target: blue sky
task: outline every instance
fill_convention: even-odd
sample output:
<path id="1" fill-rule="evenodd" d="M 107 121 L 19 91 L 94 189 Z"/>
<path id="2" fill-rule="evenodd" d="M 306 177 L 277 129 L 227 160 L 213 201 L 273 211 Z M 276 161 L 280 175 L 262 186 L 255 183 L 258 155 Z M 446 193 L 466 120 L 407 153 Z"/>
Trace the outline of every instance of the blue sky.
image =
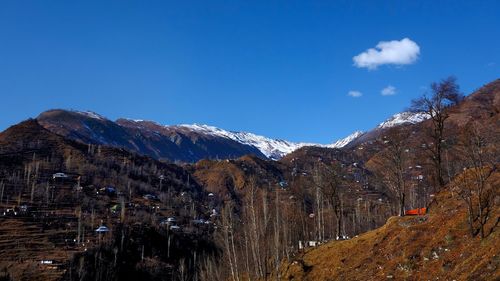
<path id="1" fill-rule="evenodd" d="M 231 130 L 241 130 L 294 141 L 329 143 L 356 130 L 368 130 L 394 113 L 404 110 L 412 99 L 422 94 L 430 83 L 450 75 L 456 75 L 463 92 L 467 94 L 484 84 L 500 77 L 500 1 L 349 1 L 96 1 L 0 1 L 0 130 L 52 108 L 63 108 L 95 111 L 111 119 L 122 117 L 155 120 L 164 124 L 203 123 Z M 383 49 L 374 50 L 378 64 L 362 67 L 356 66 L 353 58 L 382 41 L 399 44 L 406 37 L 419 48 L 398 50 L 395 59 L 384 58 Z M 389 85 L 393 87 L 394 95 L 381 96 L 381 91 Z"/>

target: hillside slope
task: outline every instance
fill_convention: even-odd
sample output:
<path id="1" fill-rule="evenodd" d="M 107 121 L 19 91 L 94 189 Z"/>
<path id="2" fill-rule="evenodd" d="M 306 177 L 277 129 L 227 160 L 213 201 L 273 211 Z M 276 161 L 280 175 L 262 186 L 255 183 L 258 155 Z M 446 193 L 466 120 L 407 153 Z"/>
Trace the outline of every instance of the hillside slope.
<path id="1" fill-rule="evenodd" d="M 209 218 L 211 209 L 207 209 L 209 202 L 200 185 L 181 167 L 112 147 L 89 145 L 66 139 L 45 129 L 35 120 L 28 120 L 9 128 L 0 134 L 0 281 L 6 275 L 15 280 L 60 280 L 65 276 L 63 280 L 98 280 L 95 275 L 109 274 L 104 280 L 124 280 L 123 275 L 135 280 L 155 280 L 157 274 L 176 274 L 172 269 L 178 267 L 180 261 L 192 259 L 193 252 L 198 258 L 204 254 L 196 252 L 204 249 L 212 249 L 210 237 L 210 226 L 194 228 L 189 222 L 195 218 Z M 167 256 L 162 241 L 166 241 L 167 228 L 159 223 L 168 216 L 175 216 L 182 231 L 177 231 L 172 241 L 173 247 Z M 153 263 L 161 263 L 163 267 L 160 273 L 147 268 L 135 267 L 141 265 L 141 255 Z M 101 225 L 105 225 L 109 232 L 103 236 L 94 230 Z M 138 245 L 142 238 L 152 242 L 146 245 Z M 98 267 L 92 262 L 98 254 L 100 261 Z M 114 253 L 114 259 L 108 258 L 110 253 Z M 75 265 L 73 259 L 78 260 L 78 269 Z M 56 178 L 56 172 L 64 175 Z M 119 266 L 109 267 L 114 262 Z M 115 251 L 118 244 L 121 251 Z"/>
<path id="2" fill-rule="evenodd" d="M 430 213 L 424 216 L 408 217 L 391 217 L 384 226 L 358 236 L 350 240 L 331 242 L 298 254 L 293 261 L 282 266 L 280 276 L 282 280 L 471 280 L 500 280 L 500 234 L 497 226 L 494 232 L 485 239 L 471 238 L 467 227 L 466 208 L 458 195 L 448 190 L 435 195 L 435 199 L 430 206 Z M 490 179 L 489 183 L 495 188 L 500 187 L 500 173 L 496 172 Z M 492 224 L 500 216 L 500 209 L 497 203 L 492 218 Z"/>

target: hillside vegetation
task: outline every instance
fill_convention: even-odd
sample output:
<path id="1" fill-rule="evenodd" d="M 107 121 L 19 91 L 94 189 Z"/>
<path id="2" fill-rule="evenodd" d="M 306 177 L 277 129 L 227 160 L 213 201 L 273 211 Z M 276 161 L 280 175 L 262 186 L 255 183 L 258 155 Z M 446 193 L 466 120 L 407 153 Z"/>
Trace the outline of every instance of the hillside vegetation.
<path id="1" fill-rule="evenodd" d="M 497 230 L 500 208 L 495 208 L 490 222 L 487 226 L 487 230 L 496 227 L 484 240 L 477 237 L 471 238 L 468 228 L 466 207 L 461 197 L 451 189 L 456 182 L 451 182 L 446 190 L 436 195 L 429 208 L 431 212 L 425 216 L 391 217 L 384 226 L 360 235 L 350 240 L 342 241 L 334 241 L 297 254 L 290 263 L 285 263 L 281 268 L 279 274 L 281 280 L 438 280 L 500 280 L 500 234 Z M 496 172 L 488 181 L 492 188 L 500 188 L 500 173 Z"/>
<path id="2" fill-rule="evenodd" d="M 16 280 L 266 280 L 274 279 L 291 280 L 493 280 L 498 277 L 498 233 L 499 213 L 500 79 L 463 98 L 453 77 L 431 84 L 433 97 L 424 96 L 412 104 L 420 114 L 432 116 L 424 121 L 374 129 L 342 149 L 312 146 L 301 148 L 276 161 L 256 155 L 232 156 L 222 160 L 215 155 L 233 145 L 189 134 L 189 139 L 215 156 L 193 163 L 172 163 L 153 151 L 161 146 L 164 153 L 180 151 L 187 155 L 195 151 L 189 140 L 175 137 L 177 132 L 165 131 L 163 137 L 158 136 L 155 122 L 134 122 L 131 131 L 93 113 L 48 111 L 36 120 L 27 120 L 0 133 L 0 277 Z M 405 210 L 428 207 L 429 215 L 404 218 Z M 163 144 L 177 142 L 174 150 Z M 129 133 L 136 129 L 148 134 Z"/>
<path id="3" fill-rule="evenodd" d="M 192 278 L 196 271 L 193 259 L 202 259 L 205 253 L 217 253 L 211 238 L 214 223 L 195 224 L 192 219 L 210 219 L 209 200 L 196 181 L 189 181 L 189 173 L 177 165 L 164 163 L 120 149 L 81 143 L 66 139 L 45 129 L 35 120 L 28 120 L 12 127 L 0 134 L 0 276 L 17 280 L 121 280 L 131 278 L 142 280 L 154 280 L 160 276 L 171 278 L 182 276 Z M 169 217 L 177 218 L 174 223 L 161 223 Z M 107 232 L 101 233 L 94 231 L 101 226 L 107 227 Z M 55 174 L 64 174 L 58 178 Z M 172 224 L 180 228 L 171 228 Z"/>

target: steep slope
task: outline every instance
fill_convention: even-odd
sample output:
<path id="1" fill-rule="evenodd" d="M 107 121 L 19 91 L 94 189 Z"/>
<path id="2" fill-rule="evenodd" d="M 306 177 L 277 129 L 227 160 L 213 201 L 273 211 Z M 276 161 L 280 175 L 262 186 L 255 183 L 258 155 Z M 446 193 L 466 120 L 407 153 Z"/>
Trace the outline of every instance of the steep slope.
<path id="1" fill-rule="evenodd" d="M 208 198 L 200 186 L 186 170 L 174 164 L 169 164 L 113 147 L 89 145 L 64 138 L 44 128 L 35 120 L 28 120 L 9 128 L 0 134 L 0 269 L 0 279 L 6 273 L 15 280 L 60 280 L 63 275 L 68 274 L 80 280 L 97 280 L 92 276 L 99 274 L 108 276 L 111 280 L 157 280 L 157 271 L 139 267 L 140 246 L 145 259 L 153 263 L 161 263 L 163 267 L 161 274 L 172 274 L 172 268 L 178 267 L 181 260 L 189 260 L 200 247 L 210 250 L 210 232 L 177 233 L 170 237 L 173 247 L 169 255 L 159 255 L 166 246 L 158 242 L 160 236 L 166 242 L 166 232 L 158 223 L 163 217 L 176 216 L 181 227 L 190 227 L 189 222 L 195 218 L 209 218 L 210 212 L 206 207 Z M 110 231 L 101 235 L 94 230 L 100 225 L 106 225 Z M 96 268 L 93 261 L 98 254 L 101 266 Z M 136 244 L 144 239 L 152 242 L 147 245 Z M 189 211 L 184 209 L 187 201 L 191 207 Z M 63 173 L 64 176 L 56 177 L 55 173 Z M 68 276 L 62 280 L 71 280 Z"/>
<path id="2" fill-rule="evenodd" d="M 283 265 L 280 272 L 281 280 L 470 280 L 498 280 L 500 276 L 500 238 L 497 226 L 495 231 L 485 239 L 471 238 L 467 226 L 466 206 L 457 194 L 447 190 L 438 194 L 430 207 L 430 214 L 416 217 L 392 217 L 380 228 L 365 233 L 350 240 L 330 242 L 299 254 L 290 262 Z M 500 173 L 496 173 L 489 181 L 492 186 L 500 187 Z M 492 227 L 500 213 L 500 208 L 497 204 L 488 227 Z"/>
<path id="3" fill-rule="evenodd" d="M 47 129 L 59 135 L 86 143 L 99 144 L 123 147 L 129 149 L 135 149 L 136 147 L 132 141 L 132 136 L 120 126 L 102 116 L 92 112 L 71 111 L 61 110 L 50 110 L 40 114 L 37 118 L 38 122 Z"/>
<path id="4" fill-rule="evenodd" d="M 206 160 L 202 160 L 191 166 L 188 170 L 191 171 L 196 180 L 202 184 L 208 192 L 216 193 L 221 200 L 232 200 L 235 202 L 241 202 L 246 195 L 250 192 L 246 188 L 253 179 L 257 185 L 266 188 L 270 186 L 275 187 L 285 179 L 285 175 L 286 167 L 279 162 L 261 159 L 254 156 L 244 156 L 237 159 L 220 161 Z"/>
<path id="5" fill-rule="evenodd" d="M 498 125 L 494 122 L 498 122 L 498 118 L 500 111 L 500 78 L 483 86 L 470 95 L 465 98 L 463 102 L 451 110 L 449 119 L 454 125 L 463 126 L 472 120 L 489 122 L 493 125 Z"/>

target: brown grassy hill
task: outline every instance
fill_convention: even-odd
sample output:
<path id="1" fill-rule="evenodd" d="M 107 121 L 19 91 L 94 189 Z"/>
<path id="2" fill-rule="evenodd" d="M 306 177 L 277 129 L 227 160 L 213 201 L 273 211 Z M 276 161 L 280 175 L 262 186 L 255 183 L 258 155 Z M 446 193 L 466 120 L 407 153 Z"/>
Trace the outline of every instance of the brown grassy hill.
<path id="1" fill-rule="evenodd" d="M 430 213 L 424 216 L 412 217 L 391 217 L 383 227 L 368 232 L 346 241 L 334 241 L 298 254 L 293 261 L 282 266 L 280 275 L 282 280 L 500 280 L 500 238 L 497 225 L 494 232 L 485 239 L 471 238 L 467 224 L 465 205 L 457 194 L 446 189 L 437 195 L 430 207 Z M 500 173 L 496 172 L 488 181 L 497 191 L 500 186 Z M 497 201 L 496 209 L 492 215 L 492 223 L 499 218 L 500 208 Z"/>
<path id="2" fill-rule="evenodd" d="M 202 160 L 190 167 L 192 169 L 194 177 L 203 185 L 208 192 L 212 192 L 219 195 L 220 198 L 224 200 L 232 199 L 239 200 L 246 195 L 245 187 L 252 178 L 256 180 L 257 185 L 267 187 L 270 183 L 274 186 L 284 179 L 283 170 L 283 166 L 278 162 L 261 159 L 255 156 L 248 155 L 234 160 Z"/>
<path id="3" fill-rule="evenodd" d="M 489 121 L 498 120 L 498 115 L 500 112 L 500 79 L 498 79 L 485 85 L 477 90 L 469 96 L 465 98 L 465 100 L 450 112 L 450 121 L 451 121 L 459 125 L 463 125 L 472 120 L 482 120 Z"/>

